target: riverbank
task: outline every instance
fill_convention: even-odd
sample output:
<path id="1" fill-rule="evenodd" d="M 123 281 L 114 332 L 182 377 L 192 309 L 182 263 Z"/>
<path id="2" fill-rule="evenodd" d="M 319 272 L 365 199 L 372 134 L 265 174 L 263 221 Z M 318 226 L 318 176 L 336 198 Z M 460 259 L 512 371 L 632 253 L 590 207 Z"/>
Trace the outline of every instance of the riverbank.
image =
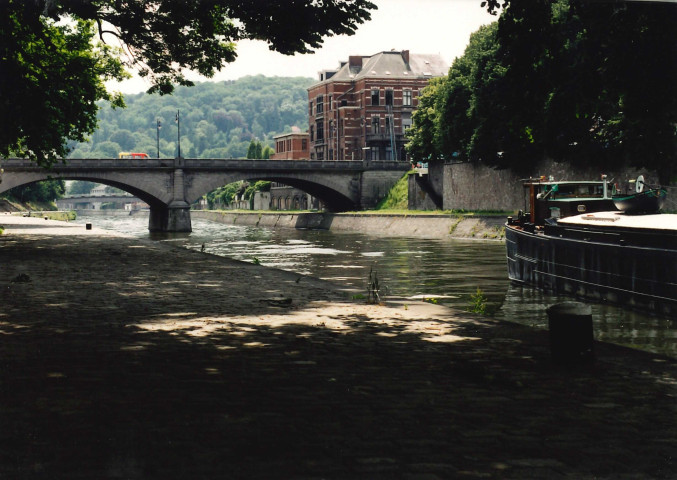
<path id="1" fill-rule="evenodd" d="M 488 240 L 503 240 L 506 215 L 485 215 L 459 214 L 455 215 L 435 214 L 393 214 L 373 212 L 357 213 L 322 213 L 246 212 L 212 211 L 193 210 L 190 215 L 194 218 L 200 218 L 226 224 L 248 225 L 275 228 L 321 229 L 333 231 L 354 232 L 374 235 L 415 237 L 436 239 L 469 238 Z"/>
<path id="2" fill-rule="evenodd" d="M 73 224 L 0 215 L 6 233 L 0 236 L 0 303 L 0 478 L 129 478 L 320 479 L 575 478 L 579 479 L 674 478 L 677 425 L 674 410 L 677 393 L 677 363 L 672 359 L 596 342 L 596 362 L 589 367 L 569 369 L 551 363 L 546 332 L 455 311 L 436 305 L 391 300 L 384 307 L 351 300 L 355 292 L 321 280 L 178 248 L 160 242 L 140 241 Z"/>

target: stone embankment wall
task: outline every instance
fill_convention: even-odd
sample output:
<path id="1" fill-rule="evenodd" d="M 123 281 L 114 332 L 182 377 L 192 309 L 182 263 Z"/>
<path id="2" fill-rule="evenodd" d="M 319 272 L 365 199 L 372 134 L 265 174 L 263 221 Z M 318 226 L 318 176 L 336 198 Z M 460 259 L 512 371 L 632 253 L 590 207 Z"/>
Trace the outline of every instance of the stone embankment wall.
<path id="1" fill-rule="evenodd" d="M 503 226 L 506 220 L 505 216 L 439 215 L 427 215 L 349 214 L 314 213 L 289 214 L 279 213 L 236 213 L 224 211 L 191 211 L 192 218 L 200 218 L 227 224 L 248 225 L 275 228 L 322 229 L 333 231 L 352 232 L 381 236 L 395 236 L 440 239 L 462 239 L 504 240 Z"/>
<path id="2" fill-rule="evenodd" d="M 443 210 L 500 210 L 507 211 L 527 208 L 525 204 L 525 197 L 521 181 L 524 177 L 506 169 L 500 170 L 481 165 L 463 163 L 444 165 L 442 186 L 440 190 L 439 181 L 431 179 L 434 190 L 443 196 Z M 551 176 L 556 180 L 599 180 L 603 173 L 624 192 L 628 187 L 628 181 L 644 174 L 646 184 L 659 184 L 656 172 L 639 169 L 626 168 L 601 172 L 596 168 L 572 168 L 569 164 L 544 161 L 535 168 L 532 177 Z M 664 208 L 665 211 L 677 211 L 677 185 L 669 189 L 668 199 Z M 415 205 L 409 207 L 421 210 L 430 209 L 424 192 L 416 191 Z"/>
<path id="3" fill-rule="evenodd" d="M 489 210 L 505 210 L 524 209 L 524 193 L 520 176 L 509 170 L 499 170 L 480 165 L 465 164 L 445 164 L 444 179 L 444 209 Z M 628 186 L 628 181 L 644 174 L 646 184 L 658 184 L 657 172 L 628 168 L 601 172 L 596 168 L 583 168 L 573 169 L 569 164 L 546 161 L 535 167 L 533 177 L 543 176 L 551 176 L 556 180 L 599 180 L 602 174 L 606 174 L 608 179 L 624 191 Z M 664 211 L 677 211 L 677 189 L 670 189 Z"/>

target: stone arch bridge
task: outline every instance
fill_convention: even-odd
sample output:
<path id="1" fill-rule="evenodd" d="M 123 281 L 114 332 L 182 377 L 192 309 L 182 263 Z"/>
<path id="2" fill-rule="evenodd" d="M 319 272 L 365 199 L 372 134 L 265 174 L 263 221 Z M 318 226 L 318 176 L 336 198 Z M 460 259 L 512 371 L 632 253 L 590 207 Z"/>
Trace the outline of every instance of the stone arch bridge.
<path id="1" fill-rule="evenodd" d="M 150 206 L 149 231 L 191 232 L 190 206 L 205 194 L 221 186 L 240 180 L 263 180 L 279 182 L 298 188 L 320 199 L 330 211 L 356 210 L 373 207 L 383 197 L 409 167 L 408 162 L 376 161 L 311 161 L 177 158 L 173 159 L 70 159 L 46 169 L 38 166 L 29 160 L 12 158 L 0 161 L 0 193 L 17 186 L 48 179 L 85 180 L 117 187 L 138 197 Z"/>

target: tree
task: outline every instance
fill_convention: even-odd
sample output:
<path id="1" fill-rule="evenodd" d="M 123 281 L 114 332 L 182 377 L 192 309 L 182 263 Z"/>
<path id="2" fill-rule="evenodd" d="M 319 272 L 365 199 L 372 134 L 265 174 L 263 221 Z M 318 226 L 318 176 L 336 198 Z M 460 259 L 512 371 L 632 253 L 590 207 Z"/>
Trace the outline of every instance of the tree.
<path id="1" fill-rule="evenodd" d="M 66 156 L 66 140 L 81 141 L 95 129 L 97 100 L 108 100 L 119 106 L 123 105 L 122 96 L 106 92 L 104 81 L 110 79 L 120 80 L 125 76 L 123 65 L 136 69 L 151 80 L 149 92 L 172 93 L 175 84 L 192 85 L 183 72 L 190 69 L 208 78 L 237 57 L 235 42 L 245 39 L 266 41 L 271 49 L 285 54 L 308 53 L 322 44 L 323 37 L 354 33 L 359 25 L 370 19 L 370 11 L 377 7 L 367 0 L 325 0 L 271 1 L 211 0 L 207 2 L 186 2 L 171 0 L 86 0 L 74 1 L 34 0 L 30 2 L 3 0 L 0 4 L 0 88 L 3 100 L 0 104 L 0 117 L 5 127 L 0 135 L 0 156 L 26 155 L 45 167 Z M 123 44 L 125 55 L 105 45 L 102 40 Z M 96 33 L 101 41 L 93 41 Z"/>
<path id="2" fill-rule="evenodd" d="M 120 148 L 126 151 L 129 151 L 134 149 L 136 142 L 133 134 L 129 130 L 123 129 L 114 132 L 109 138 L 110 141 L 119 144 Z"/>
<path id="3" fill-rule="evenodd" d="M 92 22 L 82 20 L 60 23 L 35 13 L 32 2 L 2 1 L 0 5 L 0 116 L 0 156 L 7 157 L 13 155 L 31 158 L 41 165 L 48 166 L 67 154 L 67 140 L 82 141 L 96 127 L 97 100 L 109 100 L 116 106 L 124 105 L 121 96 L 108 93 L 103 82 L 109 79 L 122 80 L 125 76 L 121 62 L 114 57 L 114 50 L 101 44 L 93 45 L 95 31 Z"/>
<path id="4" fill-rule="evenodd" d="M 92 182 L 86 181 L 77 180 L 70 183 L 68 191 L 69 194 L 72 195 L 89 194 L 93 188 L 97 187 L 97 184 Z"/>
<path id="5" fill-rule="evenodd" d="M 672 180 L 677 172 L 677 39 L 674 34 L 677 23 L 677 4 L 645 2 L 585 2 L 581 0 L 534 0 L 530 2 L 502 2 L 503 11 L 497 23 L 482 28 L 472 36 L 464 55 L 456 60 L 442 83 L 422 97 L 414 121 L 409 149 L 413 155 L 433 157 L 458 152 L 462 160 L 484 162 L 489 165 L 530 173 L 533 165 L 545 158 L 566 162 L 598 166 L 602 171 L 612 165 L 626 165 L 656 169 L 663 184 Z M 495 13 L 499 1 L 485 3 Z"/>
<path id="6" fill-rule="evenodd" d="M 263 148 L 262 155 L 262 159 L 270 159 L 271 155 L 273 155 L 275 152 L 273 148 L 267 145 Z"/>
<path id="7" fill-rule="evenodd" d="M 425 162 L 438 159 L 442 154 L 439 141 L 439 101 L 440 97 L 439 93 L 445 79 L 439 78 L 433 78 L 423 90 L 418 101 L 418 107 L 413 116 L 413 125 L 407 134 L 410 141 L 406 146 L 407 152 L 413 161 L 421 161 Z"/>
<path id="8" fill-rule="evenodd" d="M 505 70 L 497 61 L 497 54 L 498 43 L 496 38 L 497 22 L 484 26 L 470 36 L 469 44 L 462 57 L 456 59 L 451 68 L 446 82 L 439 92 L 440 121 L 439 125 L 440 147 L 443 152 L 450 152 L 457 160 L 474 161 L 484 158 L 494 159 L 498 150 L 495 141 L 496 135 L 483 135 L 482 131 L 491 131 L 490 120 L 503 118 L 498 110 L 500 103 L 491 108 L 491 104 L 500 93 L 493 87 L 504 76 Z"/>
<path id="9" fill-rule="evenodd" d="M 509 114 L 497 124 L 494 134 L 504 135 L 503 146 L 511 163 L 546 156 L 557 160 L 597 165 L 603 168 L 609 165 L 625 164 L 656 169 L 665 183 L 674 175 L 677 156 L 677 57 L 677 5 L 673 3 L 633 2 L 585 2 L 581 0 L 540 0 L 532 2 L 511 2 L 498 21 L 499 58 L 507 73 L 500 83 L 501 98 L 499 103 Z"/>
<path id="10" fill-rule="evenodd" d="M 16 187 L 8 191 L 7 195 L 14 198 L 20 202 L 40 202 L 49 203 L 62 197 L 65 192 L 65 181 L 61 179 L 53 179 L 33 183 Z"/>
<path id="11" fill-rule="evenodd" d="M 249 145 L 246 158 L 249 159 L 263 159 L 263 147 L 260 141 L 252 139 Z"/>

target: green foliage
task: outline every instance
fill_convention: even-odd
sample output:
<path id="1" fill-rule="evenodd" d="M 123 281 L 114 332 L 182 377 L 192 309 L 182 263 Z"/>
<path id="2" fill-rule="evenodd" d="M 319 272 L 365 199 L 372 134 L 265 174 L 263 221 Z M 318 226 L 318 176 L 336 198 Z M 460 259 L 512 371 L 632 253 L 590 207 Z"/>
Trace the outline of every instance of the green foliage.
<path id="1" fill-rule="evenodd" d="M 263 159 L 263 148 L 261 142 L 257 140 L 251 140 L 248 148 L 247 155 L 246 159 Z M 266 147 L 269 148 L 271 147 Z"/>
<path id="2" fill-rule="evenodd" d="M 258 181 L 253 184 L 247 182 L 241 181 L 228 184 L 213 191 L 208 193 L 206 197 L 209 209 L 222 208 L 228 205 L 238 196 L 253 203 L 253 193 L 259 191 L 265 192 L 270 191 L 271 186 L 271 182 L 267 181 Z"/>
<path id="3" fill-rule="evenodd" d="M 70 158 L 81 158 L 116 157 L 119 151 L 135 151 L 148 153 L 152 157 L 157 156 L 157 119 L 161 121 L 160 138 L 160 156 L 164 158 L 176 156 L 178 142 L 175 118 L 178 109 L 181 113 L 181 156 L 194 158 L 269 158 L 274 135 L 291 131 L 291 126 L 307 129 L 307 88 L 315 81 L 311 78 L 293 77 L 273 77 L 255 76 L 227 82 L 203 82 L 191 88 L 178 87 L 173 96 L 156 96 L 145 94 L 130 95 L 126 98 L 127 108 L 115 110 L 102 105 L 98 115 L 99 127 L 88 142 L 76 143 Z M 258 134 L 261 140 L 254 139 L 254 123 L 264 126 Z"/>
<path id="4" fill-rule="evenodd" d="M 228 184 L 208 193 L 206 196 L 209 208 L 213 209 L 217 206 L 225 206 L 230 204 L 234 199 L 236 195 L 241 195 L 246 190 L 247 185 L 244 181 Z"/>
<path id="5" fill-rule="evenodd" d="M 384 199 L 379 202 L 374 210 L 383 210 L 402 209 L 406 210 L 408 207 L 408 174 L 405 174 L 390 190 Z"/>
<path id="6" fill-rule="evenodd" d="M 44 211 L 39 214 L 52 220 L 63 221 L 71 221 L 76 219 L 78 217 L 74 211 Z"/>
<path id="7" fill-rule="evenodd" d="M 271 49 L 285 54 L 308 53 L 322 45 L 325 36 L 353 34 L 359 25 L 370 19 L 370 11 L 377 7 L 367 0 L 336 0 L 285 2 L 245 2 L 233 0 L 216 0 L 208 2 L 186 2 L 161 0 L 93 1 L 5 0 L 0 3 L 0 118 L 13 120 L 0 128 L 0 156 L 27 156 L 46 167 L 66 156 L 68 141 L 82 142 L 96 127 L 97 100 L 108 100 L 118 106 L 123 106 L 122 95 L 107 93 L 104 82 L 109 79 L 122 80 L 126 75 L 122 65 L 133 68 L 152 83 L 148 93 L 173 93 L 175 84 L 186 86 L 193 84 L 183 74 L 187 69 L 209 77 L 236 58 L 236 42 L 247 39 L 266 41 Z M 255 135 L 274 130 L 260 118 L 255 118 L 250 125 Z M 127 129 L 132 133 L 149 126 L 148 118 L 140 118 Z M 137 139 L 136 149 L 149 151 L 154 143 L 140 144 Z M 94 39 L 95 37 L 123 47 L 116 50 Z M 261 114 L 264 106 L 257 104 L 253 108 Z M 130 145 L 131 138 L 127 136 L 120 141 Z M 232 120 L 223 116 L 221 124 Z M 108 141 L 111 132 L 103 131 Z M 163 114 L 166 121 L 173 117 Z M 193 125 L 198 123 L 189 117 Z"/>
<path id="8" fill-rule="evenodd" d="M 623 164 L 657 170 L 666 184 L 677 169 L 677 47 L 674 35 L 677 4 L 649 2 L 582 2 L 575 0 L 536 0 L 532 2 L 506 2 L 498 22 L 481 28 L 473 34 L 463 56 L 455 60 L 446 78 L 424 93 L 410 133 L 409 152 L 415 160 L 439 159 L 479 162 L 529 173 L 534 164 L 545 158 L 606 168 L 612 165 Z M 498 2 L 490 0 L 484 4 L 490 12 L 497 13 Z"/>
<path id="9" fill-rule="evenodd" d="M 94 188 L 98 185 L 92 182 L 84 181 L 76 180 L 78 181 L 73 181 L 69 184 L 68 193 L 70 195 L 80 195 L 89 194 L 93 188 Z"/>
<path id="10" fill-rule="evenodd" d="M 253 208 L 253 203 L 254 193 L 258 191 L 270 191 L 271 182 L 267 181 L 258 181 L 253 184 L 248 186 L 247 187 L 244 192 L 244 200 L 250 200 L 250 207 Z"/>
<path id="11" fill-rule="evenodd" d="M 62 198 L 65 193 L 65 181 L 60 179 L 53 179 L 24 185 L 13 188 L 2 194 L 5 196 L 16 201 L 23 203 L 33 202 L 44 203 L 50 203 L 57 199 Z"/>
<path id="12" fill-rule="evenodd" d="M 273 148 L 267 145 L 263 148 L 262 153 L 262 159 L 270 159 L 271 155 L 273 155 L 275 152 Z"/>
<path id="13" fill-rule="evenodd" d="M 406 146 L 407 153 L 414 162 L 421 161 L 425 162 L 440 158 L 442 153 L 439 141 L 439 131 L 436 127 L 439 123 L 439 111 L 440 89 L 444 84 L 444 78 L 433 78 L 423 90 L 419 98 L 418 108 L 414 113 L 412 117 L 414 121 L 413 126 L 407 133 L 408 137 L 410 141 Z"/>
<path id="14" fill-rule="evenodd" d="M 79 18 L 104 22 L 115 27 L 117 39 L 124 44 L 131 55 L 129 62 L 152 81 L 150 92 L 171 93 L 173 84 L 189 86 L 193 84 L 182 74 L 185 69 L 196 71 L 204 76 L 209 77 L 236 58 L 236 42 L 246 39 L 266 41 L 271 49 L 287 55 L 311 52 L 322 45 L 324 36 L 354 34 L 358 25 L 371 18 L 369 11 L 377 7 L 366 0 L 336 0 L 288 2 L 245 2 L 233 0 L 218 0 L 207 2 L 170 2 L 159 0 L 129 0 L 123 3 L 107 1 L 93 8 L 91 2 L 54 2 L 39 0 L 40 7 L 55 17 L 70 14 Z"/>
<path id="15" fill-rule="evenodd" d="M 482 314 L 482 315 L 486 314 L 487 303 L 487 299 L 480 287 L 478 286 L 475 294 L 471 294 L 470 299 L 470 304 L 466 311 L 471 313 Z"/>
<path id="16" fill-rule="evenodd" d="M 67 142 L 84 140 L 96 127 L 97 100 L 110 101 L 113 106 L 124 106 L 121 96 L 107 93 L 104 82 L 110 79 L 122 80 L 126 75 L 114 49 L 95 41 L 94 22 L 75 19 L 65 22 L 58 22 L 41 14 L 42 9 L 17 1 L 1 1 L 0 6 L 0 90 L 2 97 L 0 104 L 0 118 L 4 119 L 0 133 L 0 157 L 17 156 L 28 157 L 42 165 L 50 165 L 68 154 Z"/>

